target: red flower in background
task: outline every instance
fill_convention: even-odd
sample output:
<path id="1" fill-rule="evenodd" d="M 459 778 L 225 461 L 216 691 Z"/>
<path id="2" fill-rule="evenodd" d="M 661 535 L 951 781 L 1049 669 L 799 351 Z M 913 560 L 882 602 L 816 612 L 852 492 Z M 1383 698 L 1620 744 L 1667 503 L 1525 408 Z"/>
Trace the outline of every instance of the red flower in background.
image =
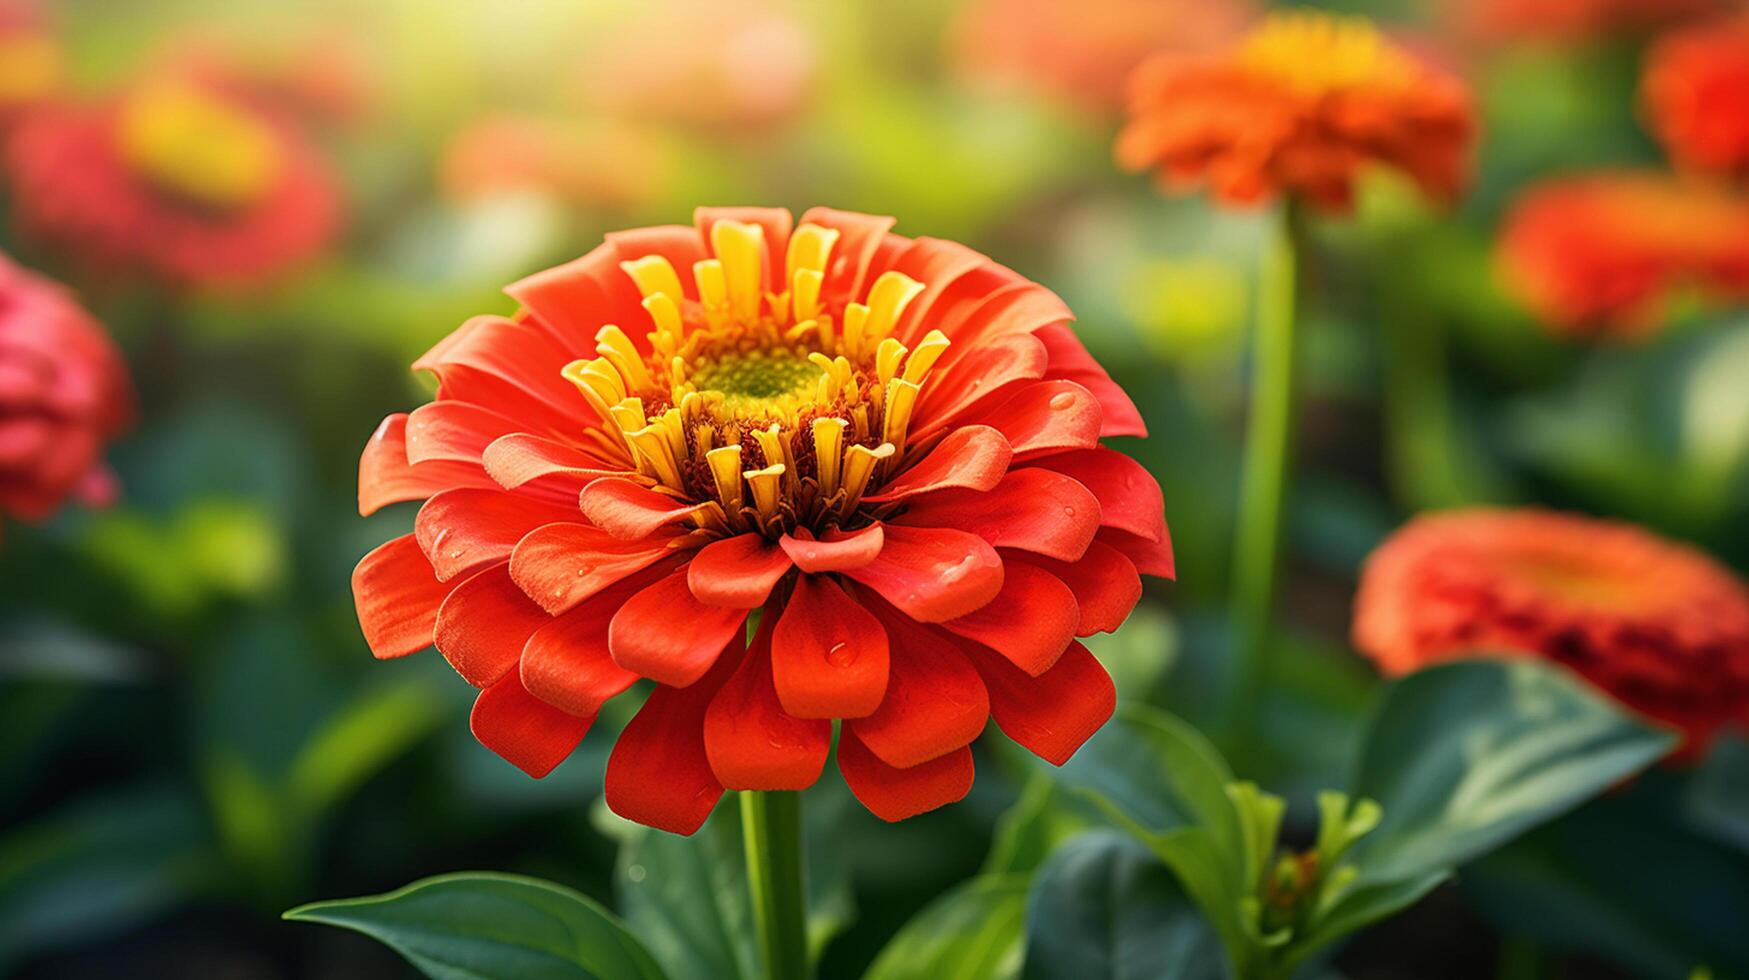
<path id="1" fill-rule="evenodd" d="M 1721 726 L 1749 721 L 1749 589 L 1727 569 L 1692 548 L 1669 542 L 1631 525 L 1545 511 L 1474 509 L 1423 516 L 1402 527 L 1374 552 L 1365 565 L 1355 607 L 1354 644 L 1389 674 L 1405 673 L 1436 662 L 1484 652 L 1538 656 L 1566 665 L 1627 706 L 1684 731 L 1683 757 L 1702 755 Z"/>
<path id="2" fill-rule="evenodd" d="M 71 497 L 88 504 L 107 504 L 115 495 L 115 480 L 101 460 L 104 447 L 130 422 L 133 392 L 121 359 L 110 338 L 62 287 L 20 268 L 0 254 L 0 512 L 29 520 L 47 518 Z"/>
<path id="3" fill-rule="evenodd" d="M 1403 171 L 1429 196 L 1444 203 L 1455 199 L 1465 184 L 1475 124 L 1465 84 L 1394 46 L 1367 21 L 1302 12 L 1275 14 L 1226 52 L 1210 57 L 1163 56 L 1147 63 L 1134 74 L 1129 123 L 1115 144 L 1119 163 L 1133 170 L 1155 169 L 1169 190 L 1205 185 L 1220 201 L 1248 205 L 1281 194 L 1302 197 L 1327 210 L 1344 211 L 1351 203 L 1355 178 L 1363 166 L 1382 165 Z"/>
<path id="4" fill-rule="evenodd" d="M 1687 168 L 1741 175 L 1749 170 L 1749 18 L 1687 28 L 1661 39 L 1650 52 L 1642 86 L 1642 100 L 1649 124 L 1676 163 Z"/>
<path id="5" fill-rule="evenodd" d="M 1122 106 L 1129 74 L 1151 55 L 1166 52 L 1192 56 L 1220 46 L 1239 34 L 1253 15 L 1254 5 L 1247 0 L 1114 0 L 1093 4 L 1064 0 L 975 0 L 962 6 L 949 35 L 949 57 L 956 70 L 973 80 L 1025 91 L 1044 91 L 1101 113 Z"/>
<path id="6" fill-rule="evenodd" d="M 1749 200 L 1719 187 L 1656 173 L 1596 173 L 1547 182 L 1524 193 L 1507 216 L 1499 247 L 1499 261 L 1506 284 L 1552 329 L 1566 335 L 1635 338 L 1662 327 L 1668 299 L 1676 291 L 1689 288 L 1722 300 L 1749 296 Z"/>
<path id="7" fill-rule="evenodd" d="M 604 703 L 643 676 L 659 683 L 612 751 L 605 796 L 616 813 L 649 825 L 690 834 L 726 789 L 800 789 L 818 778 L 839 719 L 838 764 L 854 794 L 879 817 L 897 820 L 962 798 L 973 782 L 971 744 L 991 717 L 1014 740 L 1059 765 L 1108 718 L 1115 700 L 1110 678 L 1075 637 L 1116 628 L 1141 596 L 1140 576 L 1173 573 L 1159 487 L 1140 465 L 1099 443 L 1102 437 L 1143 434 L 1139 414 L 1068 329 L 1071 314 L 1054 294 L 956 243 L 892 235 L 890 219 L 815 208 L 794 227 L 786 210 L 700 209 L 695 224 L 620 232 L 583 258 L 508 287 L 522 307 L 514 317 L 476 317 L 415 364 L 439 378 L 437 401 L 384 421 L 361 460 L 360 510 L 423 498 L 414 532 L 371 552 L 353 575 L 365 638 L 379 658 L 435 646 L 480 692 L 472 728 L 484 744 L 538 778 L 570 754 Z M 750 612 L 764 609 L 752 646 L 743 639 Z"/>
<path id="8" fill-rule="evenodd" d="M 1507 41 L 1574 42 L 1600 37 L 1640 35 L 1685 20 L 1729 10 L 1735 0 L 1448 0 L 1447 9 L 1457 32 L 1489 44 Z"/>
<path id="9" fill-rule="evenodd" d="M 331 174 L 306 140 L 282 119 L 219 87 L 190 76 L 166 74 L 150 79 L 101 104 L 54 104 L 33 111 L 16 129 L 6 157 L 15 218 L 23 234 L 63 252 L 101 277 L 141 274 L 177 285 L 205 286 L 245 284 L 272 277 L 319 252 L 336 232 L 339 201 Z"/>

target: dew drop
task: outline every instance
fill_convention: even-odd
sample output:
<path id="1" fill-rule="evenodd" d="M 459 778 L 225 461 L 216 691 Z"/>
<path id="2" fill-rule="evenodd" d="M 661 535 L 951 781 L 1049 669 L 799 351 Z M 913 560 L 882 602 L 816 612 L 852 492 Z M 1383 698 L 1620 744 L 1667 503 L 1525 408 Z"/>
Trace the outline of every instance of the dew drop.
<path id="1" fill-rule="evenodd" d="M 1066 517 L 1073 517 L 1077 514 L 1075 508 L 1071 506 L 1065 506 L 1062 511 Z"/>
<path id="2" fill-rule="evenodd" d="M 957 562 L 947 563 L 938 567 L 937 573 L 943 584 L 950 584 L 964 578 L 978 562 L 978 556 L 974 554 L 967 554 Z"/>
<path id="3" fill-rule="evenodd" d="M 819 559 L 819 551 L 815 548 L 807 548 L 802 551 L 803 559 L 811 562 Z"/>
<path id="4" fill-rule="evenodd" d="M 464 553 L 463 549 L 458 548 L 456 549 L 452 549 L 448 554 L 449 558 L 453 560 L 460 559 Z"/>
<path id="5" fill-rule="evenodd" d="M 846 642 L 840 641 L 829 648 L 826 654 L 826 659 L 829 664 L 835 667 L 846 668 L 854 663 L 858 655 L 858 650 Z"/>
<path id="6" fill-rule="evenodd" d="M 1065 391 L 1053 396 L 1048 403 L 1050 408 L 1055 410 L 1062 411 L 1066 410 L 1072 407 L 1076 404 L 1076 399 L 1073 393 Z"/>
<path id="7" fill-rule="evenodd" d="M 628 866 L 626 870 L 627 878 L 633 882 L 641 882 L 646 876 L 647 872 L 645 867 L 640 864 L 633 864 Z"/>

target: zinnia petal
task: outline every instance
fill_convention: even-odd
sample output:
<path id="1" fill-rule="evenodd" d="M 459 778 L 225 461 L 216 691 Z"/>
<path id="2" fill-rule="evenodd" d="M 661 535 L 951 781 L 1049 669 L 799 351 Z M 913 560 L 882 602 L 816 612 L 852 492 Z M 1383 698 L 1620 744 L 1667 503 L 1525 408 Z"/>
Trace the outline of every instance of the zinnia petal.
<path id="1" fill-rule="evenodd" d="M 479 693 L 475 701 L 470 721 L 473 734 L 480 743 L 534 778 L 543 778 L 576 748 L 594 721 L 593 716 L 577 717 L 553 707 L 528 694 L 519 677 L 511 674 Z"/>
<path id="2" fill-rule="evenodd" d="M 793 566 L 784 548 L 754 532 L 714 541 L 698 551 L 688 565 L 688 582 L 694 596 L 707 605 L 741 609 L 752 609 L 764 603 L 772 588 Z"/>
<path id="3" fill-rule="evenodd" d="M 940 622 L 963 616 L 987 604 L 1000 592 L 1003 578 L 1002 562 L 993 548 L 976 534 L 942 528 L 922 528 L 890 525 L 885 528 L 883 550 L 873 563 L 843 573 L 848 577 L 867 586 L 919 622 Z"/>
<path id="4" fill-rule="evenodd" d="M 490 687 L 516 668 L 526 642 L 537 631 L 553 619 L 523 593 L 510 578 L 507 562 L 477 572 L 454 588 L 439 608 L 434 631 L 435 643 L 439 651 L 463 679 L 477 687 Z"/>
<path id="5" fill-rule="evenodd" d="M 967 615 L 943 623 L 944 628 L 995 649 L 1031 675 L 1038 676 L 1050 668 L 1070 645 L 1080 622 L 1079 608 L 1070 587 L 1044 570 L 1022 562 L 1005 564 L 1002 589 L 990 603 Z"/>
<path id="6" fill-rule="evenodd" d="M 1099 531 L 1101 508 L 1093 494 L 1078 481 L 1054 471 L 1030 468 L 1011 471 L 990 491 L 948 490 L 914 499 L 896 522 L 907 525 L 954 528 L 975 533 L 994 546 L 1017 548 L 1065 561 L 1077 561 Z"/>
<path id="7" fill-rule="evenodd" d="M 352 576 L 352 586 L 357 613 L 366 642 L 375 657 L 385 659 L 407 655 L 431 645 L 439 608 L 450 589 L 439 581 L 411 533 L 391 540 L 370 552 L 356 566 Z"/>
<path id="8" fill-rule="evenodd" d="M 694 683 L 709 670 L 727 641 L 741 633 L 747 616 L 744 610 L 705 605 L 694 597 L 687 581 L 688 571 L 681 569 L 632 596 L 614 613 L 609 630 L 609 646 L 614 659 L 621 667 L 664 684 L 681 687 Z"/>
<path id="9" fill-rule="evenodd" d="M 818 778 L 830 752 L 832 732 L 831 720 L 799 718 L 786 712 L 775 689 L 771 649 L 772 620 L 763 621 L 744 660 L 712 700 L 705 716 L 704 739 L 712 770 L 725 788 L 735 790 L 802 790 L 812 785 Z"/>
<path id="10" fill-rule="evenodd" d="M 963 799 L 973 784 L 975 772 L 970 748 L 961 748 L 932 760 L 906 769 L 893 768 L 882 761 L 847 727 L 841 735 L 838 747 L 838 764 L 845 781 L 857 799 L 872 813 L 883 820 L 897 822 Z"/>
<path id="11" fill-rule="evenodd" d="M 1038 676 L 1030 676 L 1004 659 L 973 644 L 965 649 L 988 687 L 992 718 L 1008 737 L 1054 765 L 1063 765 L 1111 716 L 1116 707 L 1116 689 L 1104 668 L 1081 644 L 1073 641 L 1051 669 Z"/>
<path id="12" fill-rule="evenodd" d="M 887 686 L 889 663 L 888 635 L 874 616 L 844 593 L 828 576 L 800 575 L 776 625 L 771 652 L 775 689 L 786 711 L 799 718 L 861 717 L 872 712 L 880 703 Z"/>
<path id="13" fill-rule="evenodd" d="M 710 703 L 738 665 L 742 640 L 739 636 L 716 658 L 716 667 L 697 682 L 682 689 L 659 684 L 621 734 L 608 760 L 603 794 L 610 809 L 623 818 L 676 834 L 690 835 L 702 826 L 724 791 L 713 772 L 705 746 L 704 719 Z"/>

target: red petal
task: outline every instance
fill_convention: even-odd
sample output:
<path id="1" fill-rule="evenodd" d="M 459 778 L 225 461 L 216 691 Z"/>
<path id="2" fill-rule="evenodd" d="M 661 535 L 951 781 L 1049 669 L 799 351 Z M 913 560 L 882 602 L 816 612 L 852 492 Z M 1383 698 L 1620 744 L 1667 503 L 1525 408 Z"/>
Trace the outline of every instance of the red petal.
<path id="1" fill-rule="evenodd" d="M 1138 572 L 1154 577 L 1175 579 L 1175 567 L 1174 554 L 1169 536 L 1164 536 L 1157 542 L 1152 542 L 1132 534 L 1110 528 L 1102 528 L 1096 540 L 1103 542 L 1116 549 L 1131 561 Z"/>
<path id="2" fill-rule="evenodd" d="M 939 367 L 956 366 L 963 357 L 983 345 L 1014 335 L 1031 335 L 1043 327 L 1073 319 L 1073 314 L 1062 300 L 1051 291 L 1035 283 L 1015 276 L 980 297 L 976 303 L 956 310 L 942 318 L 939 326 L 955 345 L 945 352 Z"/>
<path id="3" fill-rule="evenodd" d="M 1072 642 L 1053 668 L 1034 678 L 992 653 L 969 644 L 965 649 L 985 681 L 990 699 L 992 716 L 1005 735 L 1054 765 L 1061 765 L 1113 715 L 1117 696 L 1110 677 L 1096 659 L 1079 642 Z"/>
<path id="4" fill-rule="evenodd" d="M 605 243 L 573 262 L 534 274 L 507 287 L 503 290 L 551 329 L 554 335 L 568 341 L 573 357 L 594 356 L 595 333 L 606 323 L 635 324 L 648 314 L 641 307 L 641 296 L 633 282 L 618 266 L 621 256 L 616 247 Z M 628 329 L 628 333 L 639 336 L 642 331 Z"/>
<path id="5" fill-rule="evenodd" d="M 803 720 L 786 713 L 774 687 L 771 654 L 772 617 L 765 618 L 740 666 L 711 702 L 705 717 L 704 740 L 712 770 L 725 788 L 737 790 L 802 790 L 817 781 L 830 751 L 833 724 L 828 720 Z"/>
<path id="6" fill-rule="evenodd" d="M 936 759 L 908 769 L 894 769 L 881 761 L 847 727 L 839 738 L 838 763 L 846 783 L 858 800 L 874 815 L 889 822 L 899 821 L 963 799 L 971 789 L 975 773 L 970 748 L 962 748 Z"/>
<path id="7" fill-rule="evenodd" d="M 769 291 L 780 292 L 789 288 L 789 284 L 780 282 L 786 267 L 787 248 L 794 219 L 789 211 L 779 208 L 743 207 L 700 207 L 695 210 L 694 220 L 699 236 L 707 243 L 710 239 L 710 228 L 717 220 L 729 220 L 762 226 L 768 254 L 763 265 L 764 288 Z"/>
<path id="8" fill-rule="evenodd" d="M 683 501 L 657 492 L 626 478 L 611 477 L 594 480 L 583 489 L 580 500 L 582 511 L 589 521 L 616 537 L 629 540 L 640 539 L 669 524 L 676 523 L 698 510 L 700 505 Z"/>
<path id="9" fill-rule="evenodd" d="M 1094 395 L 1078 384 L 1065 380 L 1050 380 L 1016 386 L 1013 395 L 978 419 L 997 428 L 1009 442 L 1016 456 L 1021 458 L 1078 449 L 1089 449 L 1097 446 L 1102 422 L 1102 409 Z"/>
<path id="10" fill-rule="evenodd" d="M 887 635 L 877 619 L 825 576 L 802 575 L 776 624 L 772 649 L 772 664 L 776 691 L 787 712 L 799 718 L 862 717 L 877 709 L 887 685 L 889 658 Z"/>
<path id="11" fill-rule="evenodd" d="M 1010 281 L 1012 276 L 987 257 L 959 243 L 931 238 L 917 238 L 909 244 L 893 263 L 893 269 L 923 284 L 924 288 L 906 308 L 892 335 L 912 348 L 920 338 L 944 320 L 944 313 L 982 297 Z"/>
<path id="12" fill-rule="evenodd" d="M 450 588 L 439 581 L 411 533 L 391 540 L 370 552 L 356 566 L 352 576 L 352 586 L 357 613 L 366 642 L 375 657 L 384 659 L 407 655 L 431 645 L 438 611 Z"/>
<path id="13" fill-rule="evenodd" d="M 964 490 L 949 490 L 915 499 L 895 522 L 907 525 L 954 528 L 975 533 L 994 546 L 1017 548 L 1068 561 L 1081 557 L 1099 529 L 1100 507 L 1096 498 L 1081 483 L 1054 471 L 1029 468 L 1009 472 L 994 489 L 984 493 Z"/>
<path id="14" fill-rule="evenodd" d="M 414 466 L 408 460 L 405 436 L 408 417 L 404 412 L 387 416 L 373 434 L 360 457 L 358 500 L 360 514 L 366 516 L 389 504 L 426 498 L 444 490 L 460 487 L 490 487 L 493 482 L 478 465 L 451 461 L 433 461 Z"/>
<path id="15" fill-rule="evenodd" d="M 581 421 L 594 422 L 596 413 L 580 392 L 559 373 L 576 353 L 559 344 L 550 333 L 529 322 L 488 315 L 473 317 L 431 351 L 414 362 L 414 370 L 429 370 L 438 376 L 440 397 L 493 406 L 494 410 L 517 420 L 528 431 L 564 431 Z"/>
<path id="16" fill-rule="evenodd" d="M 441 460 L 478 464 L 486 447 L 495 439 L 518 430 L 517 422 L 497 412 L 468 402 L 446 400 L 429 403 L 416 409 L 408 418 L 405 431 L 407 458 L 413 463 Z"/>
<path id="17" fill-rule="evenodd" d="M 1006 389 L 1011 383 L 1042 378 L 1047 363 L 1045 347 L 1031 335 L 1019 334 L 1006 337 L 968 352 L 947 369 L 936 368 L 913 414 L 912 429 L 915 436 L 926 435 L 952 423 L 992 394 Z"/>
<path id="18" fill-rule="evenodd" d="M 527 692 L 517 676 L 511 675 L 479 693 L 470 718 L 471 731 L 480 743 L 536 779 L 544 777 L 575 749 L 593 722 L 593 716 L 578 717 L 568 714 L 537 699 Z"/>
<path id="19" fill-rule="evenodd" d="M 613 616 L 609 630 L 609 645 L 614 661 L 624 668 L 667 685 L 681 687 L 694 683 L 710 669 L 724 645 L 743 631 L 747 611 L 704 605 L 694 597 L 688 585 L 688 571 L 681 569 L 630 597 Z"/>
<path id="20" fill-rule="evenodd" d="M 1099 632 L 1113 632 L 1125 621 L 1142 596 L 1142 583 L 1135 567 L 1124 554 L 1104 542 L 1095 540 L 1080 561 L 1069 563 L 1024 554 L 1004 555 L 1005 569 L 1012 569 L 1017 561 L 1035 564 L 1063 582 L 1074 594 L 1079 613 L 1076 635 L 1085 637 Z"/>
<path id="21" fill-rule="evenodd" d="M 675 546 L 683 540 L 683 535 L 654 536 L 635 542 L 622 541 L 595 527 L 583 524 L 548 524 L 529 533 L 515 546 L 510 559 L 510 574 L 520 587 L 547 611 L 556 616 L 619 581 L 664 559 L 679 554 Z"/>
<path id="22" fill-rule="evenodd" d="M 1003 576 L 1001 559 L 986 541 L 974 534 L 950 529 L 886 525 L 883 549 L 874 563 L 843 574 L 869 587 L 916 621 L 939 622 L 966 615 L 993 600 L 1001 588 Z"/>
<path id="23" fill-rule="evenodd" d="M 492 442 L 483 453 L 482 462 L 486 473 L 504 489 L 516 489 L 537 480 L 557 476 L 570 477 L 576 484 L 572 491 L 573 500 L 588 480 L 606 476 L 626 476 L 627 472 L 591 455 L 576 447 L 538 436 L 522 433 L 511 433 Z"/>
<path id="24" fill-rule="evenodd" d="M 782 548 L 755 532 L 713 542 L 700 550 L 688 565 L 688 583 L 694 596 L 707 605 L 744 609 L 754 608 L 764 603 L 771 590 L 791 567 L 791 560 Z"/>
<path id="25" fill-rule="evenodd" d="M 435 645 L 460 676 L 473 686 L 485 688 L 496 683 L 515 668 L 529 637 L 553 619 L 529 599 L 510 578 L 507 562 L 480 571 L 457 585 L 440 607 L 435 626 Z"/>
<path id="26" fill-rule="evenodd" d="M 998 431 L 988 426 L 974 425 L 956 429 L 945 437 L 921 460 L 881 488 L 879 493 L 867 495 L 862 499 L 870 504 L 904 499 L 919 494 L 954 488 L 988 490 L 995 486 L 1007 471 L 1012 454 L 1007 442 Z"/>
<path id="27" fill-rule="evenodd" d="M 1058 472 L 1073 478 L 1087 487 L 1100 502 L 1102 526 L 1130 532 L 1152 542 L 1166 540 L 1163 499 L 1159 485 L 1140 463 L 1118 452 L 1102 448 L 1057 454 L 1038 459 L 1031 465 Z"/>
<path id="28" fill-rule="evenodd" d="M 803 213 L 800 224 L 812 224 L 836 230 L 841 234 L 827 263 L 827 274 L 822 287 L 822 296 L 852 299 L 863 298 L 870 282 L 869 270 L 895 219 L 817 207 Z"/>
<path id="29" fill-rule="evenodd" d="M 998 651 L 1027 673 L 1037 675 L 1049 669 L 1062 654 L 1074 637 L 1079 623 L 1079 610 L 1074 595 L 1067 585 L 1041 569 L 1024 563 L 1006 564 L 1002 591 L 990 603 L 970 614 L 943 624 L 950 631 L 975 640 Z"/>
<path id="30" fill-rule="evenodd" d="M 611 657 L 608 638 L 610 620 L 621 599 L 616 588 L 557 618 L 548 618 L 546 624 L 530 636 L 521 651 L 520 671 L 524 686 L 539 699 L 574 714 L 591 714 L 637 681 L 637 675 L 619 666 Z"/>
<path id="31" fill-rule="evenodd" d="M 798 568 L 807 573 L 815 574 L 860 568 L 875 560 L 884 544 L 884 533 L 881 525 L 877 523 L 853 532 L 831 531 L 823 538 L 816 539 L 805 528 L 797 528 L 795 537 L 785 534 L 779 541 L 780 546 Z"/>
<path id="32" fill-rule="evenodd" d="M 717 666 L 697 683 L 683 689 L 659 685 L 619 737 L 608 761 L 603 794 L 611 810 L 625 819 L 677 834 L 690 835 L 704 823 L 724 790 L 712 771 L 705 748 L 704 719 L 708 706 L 738 664 L 741 639 L 737 638 L 717 657 Z"/>
<path id="33" fill-rule="evenodd" d="M 1099 400 L 1102 410 L 1101 437 L 1132 436 L 1144 437 L 1148 434 L 1145 424 L 1133 402 L 1124 391 L 1091 356 L 1072 331 L 1065 325 L 1052 325 L 1038 330 L 1034 335 L 1048 349 L 1049 367 L 1044 377 L 1073 381 L 1090 391 Z"/>
<path id="34" fill-rule="evenodd" d="M 880 707 L 870 716 L 845 722 L 870 751 L 891 767 L 907 768 L 924 763 L 970 744 L 982 732 L 989 715 L 989 701 L 979 675 L 952 641 L 893 615 L 884 619 L 892 649 L 890 678 Z"/>
<path id="35" fill-rule="evenodd" d="M 577 521 L 578 510 L 520 494 L 494 489 L 455 489 L 436 494 L 422 506 L 415 522 L 415 536 L 439 578 L 446 581 L 486 564 L 507 560 L 516 544 L 530 531 L 547 524 Z"/>

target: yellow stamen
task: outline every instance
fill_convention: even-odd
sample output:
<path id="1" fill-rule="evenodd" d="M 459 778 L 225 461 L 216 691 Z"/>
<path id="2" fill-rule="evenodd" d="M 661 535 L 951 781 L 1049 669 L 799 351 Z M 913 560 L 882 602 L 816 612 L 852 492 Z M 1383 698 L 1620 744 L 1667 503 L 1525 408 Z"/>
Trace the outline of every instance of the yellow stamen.
<path id="1" fill-rule="evenodd" d="M 762 287 L 763 260 L 766 251 L 762 226 L 721 219 L 711 226 L 710 236 L 713 250 L 723 269 L 729 302 L 733 316 L 742 323 L 749 323 L 758 317 L 763 296 Z"/>
<path id="2" fill-rule="evenodd" d="M 877 348 L 875 360 L 877 376 L 880 384 L 884 386 L 893 379 L 898 372 L 900 363 L 908 352 L 906 347 L 897 339 L 889 337 L 880 342 Z"/>
<path id="3" fill-rule="evenodd" d="M 867 323 L 863 327 L 864 334 L 871 343 L 886 338 L 891 332 L 907 306 L 924 289 L 924 285 L 897 271 L 888 271 L 879 276 L 869 291 Z"/>
<path id="4" fill-rule="evenodd" d="M 652 381 L 642 357 L 630 339 L 620 327 L 610 324 L 602 327 L 596 334 L 597 352 L 609 361 L 618 372 L 628 390 L 644 390 L 652 387 Z"/>
<path id="5" fill-rule="evenodd" d="M 844 419 L 831 417 L 816 418 L 812 426 L 817 468 L 817 479 L 823 495 L 828 499 L 838 490 L 842 463 L 843 437 L 848 424 Z"/>
<path id="6" fill-rule="evenodd" d="M 744 474 L 752 493 L 755 509 L 763 523 L 776 515 L 781 491 L 782 478 L 785 472 L 785 466 L 780 462 L 756 471 L 749 471 Z"/>
<path id="7" fill-rule="evenodd" d="M 845 454 L 843 481 L 848 495 L 842 506 L 842 512 L 847 513 L 857 506 L 878 464 L 893 457 L 898 450 L 890 443 L 883 443 L 872 450 L 860 445 L 850 445 Z"/>
<path id="8" fill-rule="evenodd" d="M 620 266 L 632 279 L 646 300 L 652 296 L 665 295 L 675 302 L 684 296 L 677 272 L 666 258 L 660 255 L 648 255 L 635 260 L 621 262 Z"/>
<path id="9" fill-rule="evenodd" d="M 731 444 L 707 451 L 706 460 L 711 472 L 717 495 L 729 515 L 736 515 L 743 506 L 741 459 L 742 451 L 739 444 Z"/>
<path id="10" fill-rule="evenodd" d="M 905 381 L 921 385 L 934 365 L 950 345 L 948 338 L 939 330 L 931 330 L 910 354 L 902 376 Z"/>

